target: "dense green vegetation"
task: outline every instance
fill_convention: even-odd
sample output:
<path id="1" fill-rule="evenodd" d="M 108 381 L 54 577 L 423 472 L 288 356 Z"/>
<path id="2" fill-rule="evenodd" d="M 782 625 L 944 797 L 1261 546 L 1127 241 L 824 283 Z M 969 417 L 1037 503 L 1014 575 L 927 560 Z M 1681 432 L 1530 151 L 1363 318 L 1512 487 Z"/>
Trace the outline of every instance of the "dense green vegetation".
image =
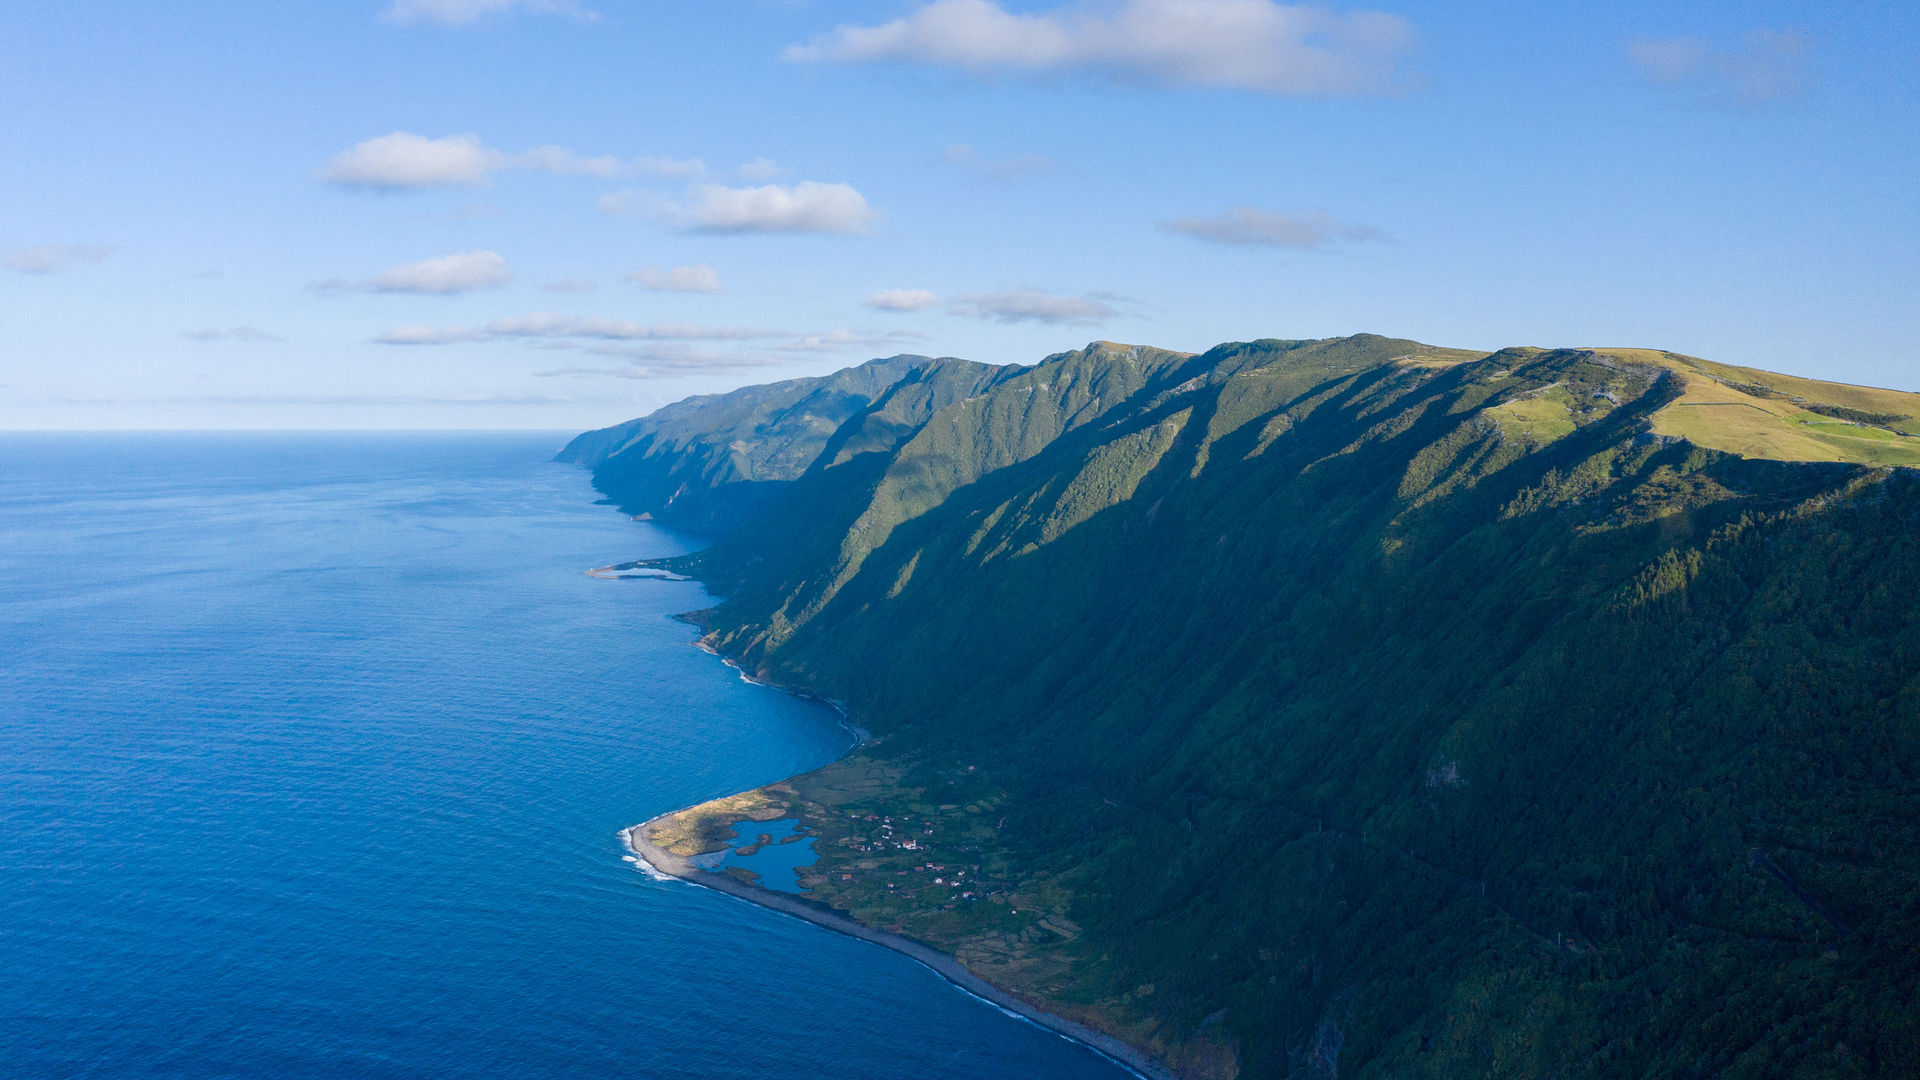
<path id="1" fill-rule="evenodd" d="M 560 459 L 594 466 L 597 483 L 631 513 L 667 519 L 686 528 L 721 532 L 758 511 L 811 467 L 829 465 L 875 446 L 883 447 L 920 428 L 937 410 L 983 389 L 1010 370 L 961 360 L 900 356 L 816 378 L 746 388 L 728 394 L 690 398 L 635 421 L 579 436 L 564 449 Z"/>
<path id="2" fill-rule="evenodd" d="M 1023 369 L 898 359 L 840 375 L 837 428 L 797 439 L 792 403 L 821 388 L 758 388 L 771 405 L 749 433 L 724 397 L 677 405 L 675 442 L 652 417 L 574 450 L 621 505 L 723 534 L 709 550 L 676 562 L 727 598 L 703 617 L 714 643 L 765 675 L 844 700 L 879 736 L 858 767 L 897 777 L 901 800 L 967 821 L 971 864 L 1059 907 L 1054 964 L 1021 989 L 1151 1046 L 1188 1072 L 1264 1076 L 1920 1076 L 1920 475 L 1895 467 L 1920 400 L 1646 352 L 1513 349 L 1485 356 L 1363 336 L 1229 345 L 1195 356 L 1100 344 Z M 1716 440 L 1760 439 L 1762 457 L 1794 457 L 1800 415 L 1849 427 L 1792 462 L 1708 449 Z M 972 941 L 963 910 L 929 921 L 929 937 Z M 975 921 L 1037 940 L 999 909 Z M 757 462 L 715 470 L 714 446 Z"/>

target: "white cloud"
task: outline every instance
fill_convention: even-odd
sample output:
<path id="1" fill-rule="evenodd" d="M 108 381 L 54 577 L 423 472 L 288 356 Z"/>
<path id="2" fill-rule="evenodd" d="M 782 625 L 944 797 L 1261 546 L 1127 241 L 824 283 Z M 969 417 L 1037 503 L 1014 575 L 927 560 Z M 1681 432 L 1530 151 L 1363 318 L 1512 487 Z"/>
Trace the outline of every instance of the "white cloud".
<path id="1" fill-rule="evenodd" d="M 737 172 L 742 179 L 754 182 L 766 182 L 789 175 L 793 170 L 779 165 L 771 159 L 760 157 L 740 166 Z"/>
<path id="2" fill-rule="evenodd" d="M 989 159 L 979 156 L 970 144 L 956 143 L 946 147 L 942 154 L 943 160 L 950 164 L 981 176 L 997 179 L 1015 179 L 1039 175 L 1059 167 L 1059 161 L 1044 155 L 1028 153 L 1000 159 Z"/>
<path id="3" fill-rule="evenodd" d="M 504 167 L 508 156 L 485 147 L 477 135 L 467 134 L 431 139 L 415 134 L 398 131 L 364 141 L 333 156 L 322 169 L 322 178 L 336 185 L 384 190 L 397 190 L 476 185 L 484 182 L 492 171 Z"/>
<path id="4" fill-rule="evenodd" d="M 537 312 L 528 315 L 495 320 L 487 325 L 486 332 L 492 336 L 532 338 L 580 338 L 614 340 L 742 340 L 786 337 L 787 331 L 749 326 L 713 326 L 669 321 L 650 324 L 596 317 L 584 317 Z"/>
<path id="5" fill-rule="evenodd" d="M 543 171 L 556 175 L 581 175 L 608 178 L 626 174 L 635 167 L 612 156 L 583 157 L 558 146 L 543 146 L 525 152 L 509 160 L 511 166 Z"/>
<path id="6" fill-rule="evenodd" d="M 1338 13 L 1321 7 L 1281 5 L 1267 0 L 1126 0 L 1101 8 L 1061 9 L 1029 15 L 1010 12 L 991 0 L 934 0 L 900 19 L 875 26 L 846 25 L 783 53 L 793 62 L 914 62 L 983 74 L 1080 72 L 1173 84 L 1238 89 L 1294 96 L 1356 95 L 1390 91 L 1400 82 L 1399 65 L 1414 43 L 1412 27 L 1401 17 L 1377 12 Z"/>
<path id="7" fill-rule="evenodd" d="M 419 346 L 514 340 L 543 349 L 563 349 L 626 361 L 633 366 L 620 368 L 566 367 L 538 373 L 549 376 L 613 376 L 642 379 L 660 371 L 753 367 L 791 363 L 795 353 L 828 353 L 897 348 L 924 337 L 906 330 L 875 334 L 842 329 L 804 335 L 757 326 L 707 325 L 668 321 L 649 324 L 608 318 L 539 312 L 497 320 L 482 327 L 415 325 L 396 326 L 373 339 L 381 344 Z"/>
<path id="8" fill-rule="evenodd" d="M 80 243 L 46 244 L 8 251 L 4 261 L 10 269 L 25 273 L 46 274 L 82 265 L 98 264 L 115 250 L 109 245 Z"/>
<path id="9" fill-rule="evenodd" d="M 515 154 L 488 147 L 473 133 L 430 138 L 409 132 L 397 131 L 364 141 L 331 157 L 320 171 L 321 178 L 338 186 L 388 191 L 484 185 L 496 173 L 508 170 L 526 170 L 561 176 L 587 176 L 607 179 L 639 175 L 676 179 L 693 179 L 705 174 L 706 165 L 697 159 L 646 157 L 628 160 L 609 155 L 587 157 L 551 144 Z"/>
<path id="10" fill-rule="evenodd" d="M 687 213 L 695 230 L 711 232 L 793 232 L 844 233 L 863 232 L 876 215 L 860 192 L 848 185 L 803 181 L 792 186 L 772 184 L 740 188 L 711 185 L 696 186 L 691 193 L 694 201 Z"/>
<path id="11" fill-rule="evenodd" d="M 893 312 L 908 312 L 921 310 L 935 305 L 939 302 L 936 295 L 926 289 L 895 289 L 879 291 L 873 294 L 865 301 L 866 306 L 878 310 Z"/>
<path id="12" fill-rule="evenodd" d="M 752 349 L 713 349 L 682 343 L 668 342 L 637 345 L 615 344 L 592 346 L 586 350 L 593 355 L 623 359 L 653 370 L 669 369 L 722 368 L 765 366 L 792 362 L 791 358 Z"/>
<path id="13" fill-rule="evenodd" d="M 478 328 L 413 324 L 394 326 L 372 340 L 378 343 L 394 345 L 427 346 L 485 341 L 490 336 Z"/>
<path id="14" fill-rule="evenodd" d="M 794 354 L 846 352 L 857 349 L 896 349 L 906 342 L 921 339 L 921 335 L 899 332 L 875 335 L 848 330 L 838 330 L 817 334 L 802 335 L 772 347 L 714 348 L 673 341 L 609 341 L 587 344 L 581 350 L 588 354 L 626 361 L 622 367 L 568 366 L 534 373 L 544 377 L 649 379 L 693 370 L 722 371 L 783 365 L 795 362 Z"/>
<path id="15" fill-rule="evenodd" d="M 536 311 L 526 315 L 497 319 L 482 327 L 407 325 L 395 327 L 373 339 L 380 343 L 402 345 L 436 345 L 506 339 L 541 340 L 558 343 L 563 347 L 578 341 L 736 341 L 784 338 L 794 336 L 787 331 L 762 327 L 734 325 L 708 325 L 669 321 L 645 324 L 634 321 Z"/>
<path id="16" fill-rule="evenodd" d="M 393 327 L 374 339 L 378 343 L 396 345 L 441 345 L 482 341 L 487 340 L 489 335 L 484 331 L 476 328 L 458 327 L 442 327 L 413 324 Z"/>
<path id="17" fill-rule="evenodd" d="M 277 335 L 255 327 L 243 325 L 224 330 L 212 328 L 194 330 L 185 332 L 183 336 L 191 340 L 202 342 L 231 341 L 253 343 L 269 343 L 284 340 Z"/>
<path id="18" fill-rule="evenodd" d="M 598 15 L 569 0 L 394 0 L 382 15 L 385 20 L 403 25 L 428 24 L 447 26 L 463 26 L 472 24 L 488 16 L 518 11 L 540 14 L 561 14 L 585 21 L 595 21 Z"/>
<path id="19" fill-rule="evenodd" d="M 1800 92 L 1806 81 L 1806 60 L 1812 44 L 1806 35 L 1794 31 L 1763 29 L 1748 34 L 1737 48 L 1718 47 L 1701 38 L 1640 39 L 1627 44 L 1628 58 L 1647 80 L 1662 86 L 1692 91 L 1710 103 L 1738 106 L 1754 106 Z"/>
<path id="20" fill-rule="evenodd" d="M 174 403 L 185 402 L 208 402 L 226 404 L 334 405 L 370 406 L 443 405 L 493 405 L 516 406 L 569 403 L 571 398 L 542 395 L 510 395 L 506 394 L 463 396 L 339 394 L 290 394 L 286 395 L 214 395 L 143 399 L 150 401 Z"/>
<path id="21" fill-rule="evenodd" d="M 612 216 L 639 216 L 669 219 L 679 214 L 679 208 L 669 199 L 657 193 L 638 190 L 625 189 L 604 194 L 596 201 L 596 208 L 600 213 Z"/>
<path id="22" fill-rule="evenodd" d="M 640 346 L 607 346 L 591 348 L 588 352 L 626 362 L 618 367 L 573 366 L 534 372 L 539 377 L 653 379 L 694 371 L 734 371 L 793 363 L 793 357 L 753 351 L 703 349 L 684 345 L 663 344 Z"/>
<path id="23" fill-rule="evenodd" d="M 708 265 L 684 265 L 670 268 L 648 267 L 634 271 L 626 275 L 627 280 L 635 282 L 648 290 L 705 293 L 717 293 L 723 290 L 715 268 Z"/>
<path id="24" fill-rule="evenodd" d="M 1222 244 L 1289 247 L 1308 250 L 1322 248 L 1333 242 L 1379 239 L 1381 234 L 1370 226 L 1337 222 L 1324 211 L 1316 210 L 1293 213 L 1264 211 L 1247 205 L 1238 205 L 1220 214 L 1205 218 L 1185 217 L 1162 223 L 1161 229 Z"/>
<path id="25" fill-rule="evenodd" d="M 701 159 L 678 159 L 659 157 L 645 157 L 634 160 L 634 170 L 640 174 L 667 179 L 695 179 L 705 174 L 707 166 Z"/>
<path id="26" fill-rule="evenodd" d="M 1054 295 L 1032 288 L 1002 292 L 962 295 L 949 307 L 953 314 L 1008 323 L 1030 321 L 1064 325 L 1096 323 L 1116 317 L 1121 313 L 1111 303 L 1121 298 L 1105 293 L 1090 293 L 1079 296 Z"/>
<path id="27" fill-rule="evenodd" d="M 367 285 L 373 291 L 439 294 L 444 295 L 463 293 L 501 285 L 512 279 L 506 260 L 494 251 L 477 250 L 469 252 L 447 255 L 392 267 L 373 278 Z"/>
<path id="28" fill-rule="evenodd" d="M 925 340 L 925 335 L 907 331 L 894 331 L 882 334 L 869 334 L 845 329 L 801 336 L 777 347 L 783 351 L 794 352 L 845 352 L 853 349 L 892 348 L 908 342 Z"/>

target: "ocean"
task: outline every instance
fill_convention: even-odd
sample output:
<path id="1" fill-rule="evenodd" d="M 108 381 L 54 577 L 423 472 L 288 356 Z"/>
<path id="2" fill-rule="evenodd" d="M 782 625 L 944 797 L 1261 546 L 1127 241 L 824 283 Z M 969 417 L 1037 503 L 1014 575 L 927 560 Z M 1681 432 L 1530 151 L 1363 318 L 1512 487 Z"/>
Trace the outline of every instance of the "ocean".
<path id="1" fill-rule="evenodd" d="M 584 471 L 548 461 L 565 436 L 512 434 L 0 434 L 0 1077 L 384 1078 L 1123 1077 L 1127 1073 L 1090 1051 L 969 997 L 905 957 L 680 881 L 658 881 L 625 859 L 618 830 L 661 812 L 817 767 L 843 753 L 851 737 L 828 708 L 740 680 L 669 616 L 713 602 L 695 582 L 585 577 L 589 567 L 688 550 L 700 543 L 599 506 Z"/>

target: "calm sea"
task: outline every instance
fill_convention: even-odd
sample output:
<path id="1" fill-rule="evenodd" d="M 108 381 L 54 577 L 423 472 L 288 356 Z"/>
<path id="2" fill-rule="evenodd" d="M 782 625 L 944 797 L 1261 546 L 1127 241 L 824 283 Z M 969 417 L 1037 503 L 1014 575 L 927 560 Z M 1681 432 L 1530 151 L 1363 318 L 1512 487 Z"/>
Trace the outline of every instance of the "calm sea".
<path id="1" fill-rule="evenodd" d="M 966 996 L 905 958 L 677 881 L 655 881 L 623 860 L 617 830 L 649 815 L 819 766 L 845 749 L 847 734 L 824 708 L 740 681 L 667 616 L 711 602 L 695 583 L 586 578 L 591 566 L 685 550 L 690 541 L 596 505 L 584 472 L 548 462 L 559 435 L 0 435 L 0 1076 L 365 1078 L 830 1077 L 1123 1077 L 1100 1057 Z"/>

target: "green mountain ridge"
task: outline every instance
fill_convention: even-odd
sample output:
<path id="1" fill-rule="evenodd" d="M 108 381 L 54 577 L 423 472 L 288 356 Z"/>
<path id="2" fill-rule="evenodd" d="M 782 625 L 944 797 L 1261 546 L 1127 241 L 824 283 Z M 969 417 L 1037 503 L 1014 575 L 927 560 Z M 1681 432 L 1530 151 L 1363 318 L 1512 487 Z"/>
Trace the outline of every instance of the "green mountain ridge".
<path id="1" fill-rule="evenodd" d="M 795 782 L 826 855 L 809 886 L 821 901 L 952 951 L 980 976 L 1145 1048 L 1192 1076 L 1888 1076 L 1920 1073 L 1920 493 L 1919 395 L 1814 382 L 1649 350 L 1461 350 L 1362 336 L 1223 345 L 1198 356 L 1102 342 L 1022 368 L 900 356 L 833 375 L 687 401 L 567 448 L 626 510 L 716 535 L 713 547 L 672 562 L 725 599 L 702 617 L 711 643 L 762 676 L 845 701 L 877 737 L 849 761 Z M 825 805 L 857 775 L 865 805 L 924 805 L 961 860 L 1002 888 L 960 903 L 890 896 Z"/>

